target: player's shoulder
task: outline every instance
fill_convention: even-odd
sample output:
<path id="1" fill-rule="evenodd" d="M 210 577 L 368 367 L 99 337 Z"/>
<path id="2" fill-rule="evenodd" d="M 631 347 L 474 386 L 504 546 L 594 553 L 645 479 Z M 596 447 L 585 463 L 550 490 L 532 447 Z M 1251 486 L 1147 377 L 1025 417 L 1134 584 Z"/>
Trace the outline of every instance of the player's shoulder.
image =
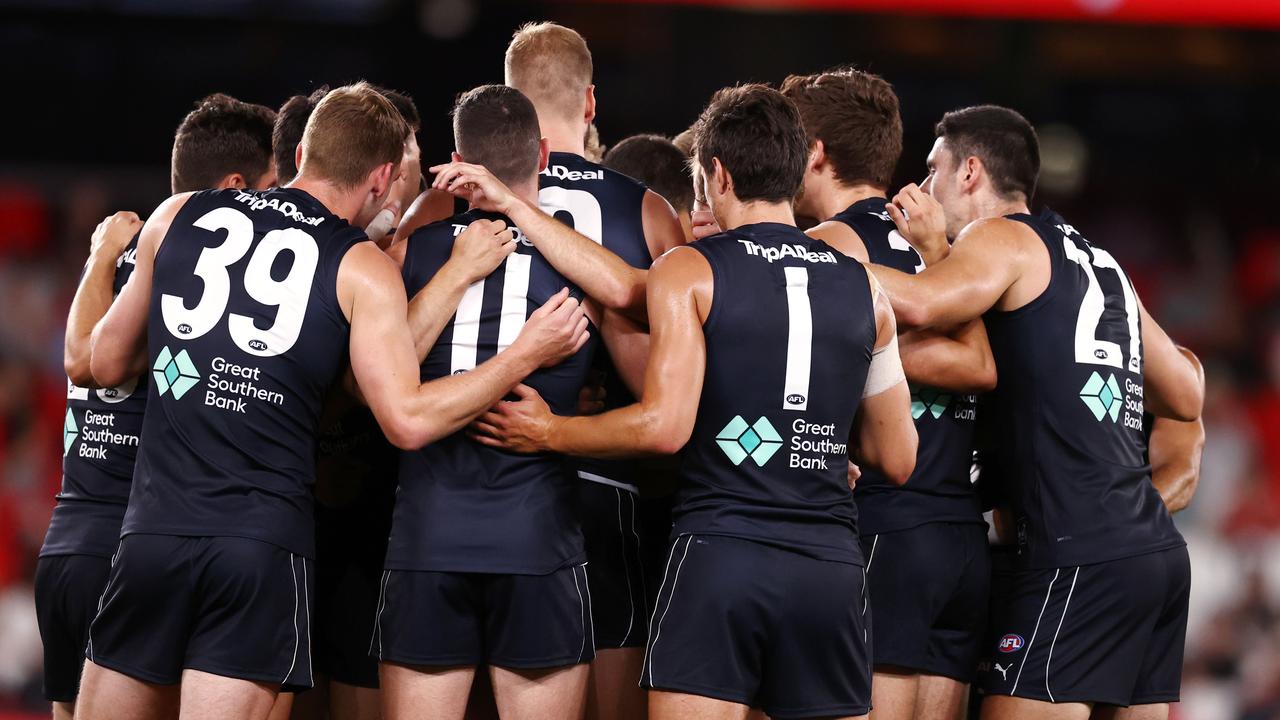
<path id="1" fill-rule="evenodd" d="M 956 242 L 977 243 L 1008 246 L 1037 241 L 1040 230 L 1046 226 L 1041 217 L 1024 214 L 983 218 L 973 221 L 963 228 L 956 238 Z"/>
<path id="2" fill-rule="evenodd" d="M 614 190 L 629 190 L 641 195 L 647 188 L 643 183 L 629 176 L 575 154 L 560 152 L 553 152 L 549 155 L 547 167 L 542 171 L 540 179 L 550 183 L 560 182 L 577 183 L 595 182 Z"/>

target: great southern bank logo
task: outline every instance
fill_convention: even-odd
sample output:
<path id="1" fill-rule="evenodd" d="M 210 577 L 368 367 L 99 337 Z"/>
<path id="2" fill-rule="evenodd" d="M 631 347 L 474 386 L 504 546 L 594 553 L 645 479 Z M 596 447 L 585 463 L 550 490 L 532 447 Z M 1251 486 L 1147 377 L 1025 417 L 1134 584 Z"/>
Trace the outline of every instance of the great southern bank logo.
<path id="1" fill-rule="evenodd" d="M 1110 374 L 1105 381 L 1099 373 L 1094 371 L 1079 393 L 1081 399 L 1094 415 L 1096 420 L 1101 421 L 1108 415 L 1113 423 L 1117 421 L 1122 402 L 1122 394 L 1114 374 Z"/>
<path id="2" fill-rule="evenodd" d="M 782 446 L 782 439 L 766 417 L 761 416 L 753 425 L 749 425 L 741 416 L 736 416 L 717 434 L 716 443 L 735 466 L 739 465 L 749 456 L 758 466 L 763 467 Z"/>
<path id="3" fill-rule="evenodd" d="M 64 456 L 65 458 L 70 448 L 79 434 L 79 429 L 73 415 L 72 410 L 68 408 L 65 416 L 64 425 Z"/>
<path id="4" fill-rule="evenodd" d="M 153 376 L 159 392 L 161 396 L 170 391 L 175 399 L 179 399 L 189 390 L 196 385 L 201 376 L 185 349 L 180 350 L 175 356 L 166 345 L 159 354 L 153 366 Z"/>

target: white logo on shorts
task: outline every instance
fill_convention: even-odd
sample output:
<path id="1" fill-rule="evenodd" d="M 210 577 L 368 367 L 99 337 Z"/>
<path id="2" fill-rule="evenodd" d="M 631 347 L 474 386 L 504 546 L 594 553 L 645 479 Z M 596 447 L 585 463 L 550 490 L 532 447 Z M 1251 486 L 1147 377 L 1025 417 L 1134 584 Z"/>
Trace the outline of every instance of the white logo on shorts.
<path id="1" fill-rule="evenodd" d="M 1007 682 L 1007 672 L 1012 666 L 1012 662 L 1008 667 L 1003 667 L 998 663 L 994 664 L 995 669 L 1001 672 L 1003 680 Z"/>

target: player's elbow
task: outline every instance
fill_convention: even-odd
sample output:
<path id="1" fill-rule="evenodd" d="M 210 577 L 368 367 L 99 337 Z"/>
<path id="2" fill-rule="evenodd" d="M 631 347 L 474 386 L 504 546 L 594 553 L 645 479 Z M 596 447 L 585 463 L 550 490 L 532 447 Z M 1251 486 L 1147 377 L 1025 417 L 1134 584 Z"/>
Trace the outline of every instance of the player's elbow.
<path id="1" fill-rule="evenodd" d="M 127 365 L 122 359 L 113 358 L 108 353 L 92 353 L 89 364 L 90 374 L 84 386 L 113 387 L 121 384 L 130 378 Z M 78 385 L 82 384 L 72 377 L 72 382 Z"/>
<path id="2" fill-rule="evenodd" d="M 86 352 L 75 352 L 69 346 L 64 352 L 64 370 L 71 383 L 79 387 L 93 387 L 96 383 L 91 366 L 90 355 Z"/>
<path id="3" fill-rule="evenodd" d="M 970 392 L 977 393 L 985 393 L 994 390 L 997 385 L 998 375 L 994 359 L 988 354 L 981 362 L 976 364 L 973 370 L 973 375 L 970 380 Z"/>
<path id="4" fill-rule="evenodd" d="M 918 329 L 929 326 L 931 318 L 930 311 L 927 301 L 906 296 L 894 297 L 892 304 L 897 327 L 900 332 L 908 330 Z"/>
<path id="5" fill-rule="evenodd" d="M 434 422 L 425 421 L 420 418 L 415 418 L 406 413 L 396 413 L 382 425 L 383 432 L 389 442 L 398 449 L 408 451 L 417 450 L 441 437 L 443 433 Z"/>
<path id="6" fill-rule="evenodd" d="M 913 425 L 909 425 L 909 432 L 904 432 L 894 439 L 880 456 L 877 469 L 892 483 L 899 486 L 905 485 L 913 473 L 915 468 L 918 448 L 918 436 Z"/>
<path id="7" fill-rule="evenodd" d="M 673 455 L 679 453 L 687 444 L 692 433 L 692 424 L 679 422 L 674 419 L 671 414 L 652 414 L 645 424 L 645 450 L 656 455 Z"/>

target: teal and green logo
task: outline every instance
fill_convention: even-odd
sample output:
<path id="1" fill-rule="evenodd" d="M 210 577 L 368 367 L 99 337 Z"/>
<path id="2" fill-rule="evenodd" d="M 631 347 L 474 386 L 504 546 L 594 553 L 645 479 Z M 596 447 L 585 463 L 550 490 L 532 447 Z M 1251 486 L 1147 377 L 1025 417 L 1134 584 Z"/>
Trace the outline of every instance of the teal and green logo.
<path id="1" fill-rule="evenodd" d="M 934 388 L 912 386 L 911 401 L 911 411 L 913 420 L 918 420 L 927 412 L 935 419 L 939 419 L 945 412 L 952 399 L 952 395 Z"/>
<path id="2" fill-rule="evenodd" d="M 1116 422 L 1122 405 L 1122 394 L 1114 374 L 1109 374 L 1105 381 L 1099 373 L 1094 371 L 1080 392 L 1080 398 L 1093 413 L 1098 422 L 1109 415 L 1112 422 Z"/>
<path id="3" fill-rule="evenodd" d="M 64 424 L 64 456 L 65 458 L 70 448 L 79 434 L 78 426 L 75 420 L 71 409 L 67 408 Z"/>
<path id="4" fill-rule="evenodd" d="M 749 455 L 758 466 L 764 466 L 782 445 L 782 439 L 768 420 L 762 416 L 751 426 L 740 416 L 735 416 L 719 433 L 716 438 L 716 443 L 735 466 L 741 464 Z"/>
<path id="5" fill-rule="evenodd" d="M 153 366 L 153 374 L 160 396 L 169 390 L 175 399 L 179 399 L 189 390 L 196 385 L 201 376 L 194 365 L 185 349 L 180 350 L 177 355 L 173 355 L 167 346 L 162 349 Z"/>

